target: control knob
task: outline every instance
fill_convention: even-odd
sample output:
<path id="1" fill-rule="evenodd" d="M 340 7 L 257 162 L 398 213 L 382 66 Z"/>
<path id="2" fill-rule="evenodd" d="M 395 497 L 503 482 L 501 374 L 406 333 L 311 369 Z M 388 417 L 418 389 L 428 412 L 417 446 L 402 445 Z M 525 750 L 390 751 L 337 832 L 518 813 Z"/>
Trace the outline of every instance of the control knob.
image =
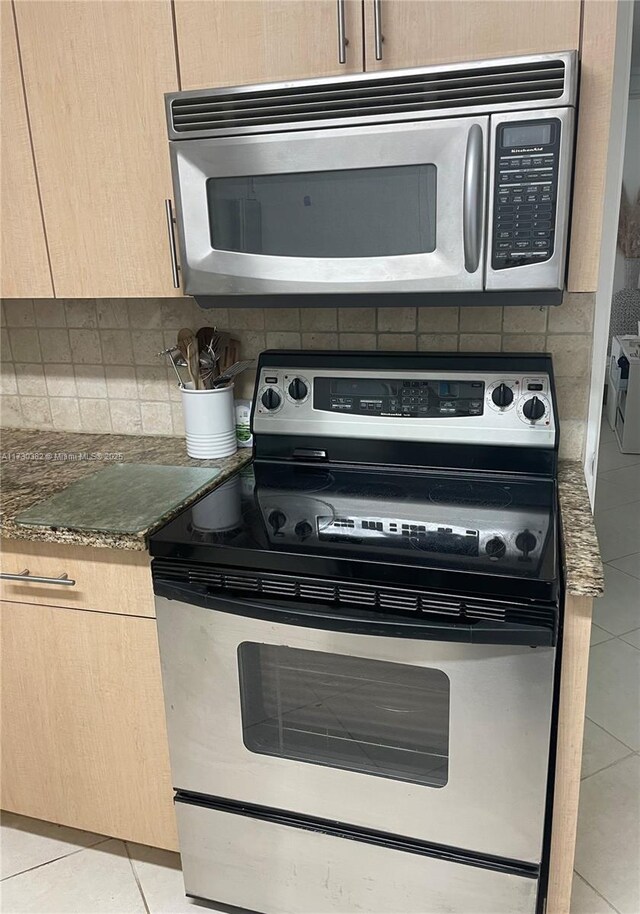
<path id="1" fill-rule="evenodd" d="M 289 394 L 293 400 L 299 401 L 304 399 L 308 393 L 308 386 L 301 378 L 297 377 L 290 382 L 288 389 Z"/>
<path id="2" fill-rule="evenodd" d="M 281 397 L 277 390 L 271 388 L 267 388 L 262 395 L 261 400 L 264 407 L 268 410 L 273 410 L 279 407 L 281 402 Z"/>
<path id="3" fill-rule="evenodd" d="M 545 405 L 543 401 L 536 396 L 533 396 L 524 403 L 523 408 L 523 414 L 529 421 L 534 422 L 543 417 L 545 413 Z"/>
<path id="4" fill-rule="evenodd" d="M 275 509 L 269 514 L 268 521 L 273 530 L 274 534 L 279 534 L 286 522 L 286 515 L 282 511 Z"/>
<path id="5" fill-rule="evenodd" d="M 534 550 L 537 543 L 536 536 L 526 529 L 518 534 L 515 541 L 516 548 L 523 554 L 523 558 L 527 560 L 530 552 Z"/>
<path id="6" fill-rule="evenodd" d="M 296 535 L 300 540 L 304 540 L 310 536 L 313 531 L 312 525 L 308 521 L 304 520 L 297 523 L 294 529 Z"/>
<path id="7" fill-rule="evenodd" d="M 499 537 L 494 537 L 487 541 L 485 547 L 485 551 L 490 558 L 496 560 L 502 558 L 506 552 L 506 546 L 504 540 Z"/>
<path id="8" fill-rule="evenodd" d="M 495 405 L 503 409 L 509 406 L 513 401 L 514 396 L 511 387 L 503 383 L 501 383 L 492 390 L 492 400 Z"/>

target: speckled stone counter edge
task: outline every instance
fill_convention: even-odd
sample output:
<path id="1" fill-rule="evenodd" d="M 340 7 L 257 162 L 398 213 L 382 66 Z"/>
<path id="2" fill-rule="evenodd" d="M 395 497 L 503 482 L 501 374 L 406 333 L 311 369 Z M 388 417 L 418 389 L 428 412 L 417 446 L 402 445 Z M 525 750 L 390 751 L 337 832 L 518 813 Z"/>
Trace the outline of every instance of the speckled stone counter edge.
<path id="1" fill-rule="evenodd" d="M 207 492 L 212 491 L 249 460 L 252 453 L 247 449 L 239 451 L 232 457 L 216 461 L 196 461 L 186 456 L 184 440 L 176 438 L 97 435 L 10 429 L 0 430 L 3 462 L 1 535 L 6 538 L 132 550 L 146 550 L 148 535 Z M 152 463 L 180 466 L 215 466 L 221 471 L 217 477 L 184 502 L 156 520 L 148 529 L 138 534 L 93 533 L 45 527 L 21 527 L 13 519 L 29 506 L 81 478 L 100 469 L 105 464 L 94 461 L 68 462 L 6 460 L 6 454 L 44 453 L 75 452 L 106 455 L 121 452 L 123 462 Z M 580 461 L 560 461 L 558 480 L 567 592 L 576 596 L 599 596 L 603 591 L 603 568 L 582 466 Z"/>
<path id="2" fill-rule="evenodd" d="M 215 489 L 251 459 L 251 449 L 241 449 L 229 458 L 206 461 L 193 460 L 186 455 L 184 440 L 175 438 L 100 435 L 9 429 L 1 429 L 2 466 L 0 536 L 9 539 L 141 551 L 146 550 L 148 536 L 202 496 Z M 65 488 L 70 484 L 103 468 L 106 460 L 115 454 L 123 463 L 156 463 L 160 465 L 214 467 L 220 471 L 217 476 L 170 511 L 160 515 L 145 529 L 136 534 L 88 531 L 42 526 L 23 526 L 16 523 L 14 518 L 28 507 Z M 81 460 L 55 459 L 60 454 L 92 455 Z"/>
<path id="3" fill-rule="evenodd" d="M 604 592 L 604 571 L 583 469 L 581 462 L 577 460 L 564 460 L 559 462 L 558 479 L 558 489 L 563 547 L 566 590 L 572 596 L 598 597 Z"/>

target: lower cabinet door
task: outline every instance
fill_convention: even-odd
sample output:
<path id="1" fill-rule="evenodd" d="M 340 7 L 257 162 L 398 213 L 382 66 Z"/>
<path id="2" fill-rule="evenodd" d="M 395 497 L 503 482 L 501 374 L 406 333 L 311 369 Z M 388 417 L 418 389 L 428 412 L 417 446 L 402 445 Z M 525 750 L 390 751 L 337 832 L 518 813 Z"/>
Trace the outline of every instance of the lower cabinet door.
<path id="1" fill-rule="evenodd" d="M 155 619 L 126 616 L 14 602 L 1 603 L 1 677 L 2 699 L 1 742 L 1 806 L 6 810 L 144 844 L 176 850 L 177 846 Z"/>
<path id="2" fill-rule="evenodd" d="M 266 914 L 353 914 L 360 911 L 369 914 L 483 914 L 534 914 L 538 884 L 535 878 L 432 857 L 339 836 L 179 801 L 176 805 L 185 887 L 187 895 Z"/>

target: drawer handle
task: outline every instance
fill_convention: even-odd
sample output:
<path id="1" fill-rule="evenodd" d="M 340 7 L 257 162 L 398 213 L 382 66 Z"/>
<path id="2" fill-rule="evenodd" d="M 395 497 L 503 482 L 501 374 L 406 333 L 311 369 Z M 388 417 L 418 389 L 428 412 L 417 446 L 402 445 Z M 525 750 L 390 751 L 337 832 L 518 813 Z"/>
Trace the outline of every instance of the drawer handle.
<path id="1" fill-rule="evenodd" d="M 24 569 L 23 571 L 17 574 L 5 573 L 0 573 L 0 579 L 4 580 L 17 581 L 26 583 L 43 584 L 49 584 L 69 586 L 75 586 L 76 581 L 69 578 L 67 574 L 63 572 L 58 578 L 51 577 L 47 577 L 32 575 L 28 569 Z"/>

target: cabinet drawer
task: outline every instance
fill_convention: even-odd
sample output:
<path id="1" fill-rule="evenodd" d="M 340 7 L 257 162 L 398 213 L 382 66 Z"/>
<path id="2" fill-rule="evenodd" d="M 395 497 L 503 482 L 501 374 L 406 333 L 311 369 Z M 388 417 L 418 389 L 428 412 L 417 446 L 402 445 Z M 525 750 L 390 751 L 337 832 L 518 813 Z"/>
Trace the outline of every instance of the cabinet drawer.
<path id="1" fill-rule="evenodd" d="M 61 544 L 12 540 L 2 540 L 2 574 L 19 574 L 27 569 L 34 578 L 51 578 L 51 582 L 30 581 L 26 575 L 24 581 L 0 579 L 0 599 L 36 604 L 42 604 L 141 616 L 155 616 L 149 558 L 148 553 Z M 61 584 L 54 581 L 64 574 L 75 584 Z"/>

